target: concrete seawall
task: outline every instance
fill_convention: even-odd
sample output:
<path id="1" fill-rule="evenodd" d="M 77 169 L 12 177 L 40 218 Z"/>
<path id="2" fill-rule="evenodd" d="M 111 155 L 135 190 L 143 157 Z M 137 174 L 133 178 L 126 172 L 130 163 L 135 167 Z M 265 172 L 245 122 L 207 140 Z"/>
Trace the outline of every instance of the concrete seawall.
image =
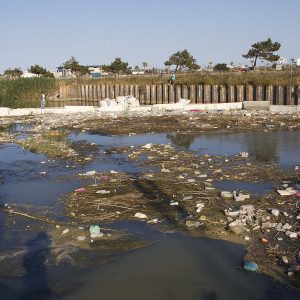
<path id="1" fill-rule="evenodd" d="M 193 104 L 185 105 L 181 103 L 163 104 L 145 105 L 128 109 L 127 110 L 129 112 L 161 111 L 194 111 L 227 110 L 240 110 L 244 109 L 248 111 L 251 110 L 266 110 L 275 113 L 300 113 L 300 105 L 292 105 L 288 106 L 284 105 L 269 105 L 268 103 L 260 104 L 257 106 L 249 105 L 243 102 L 236 102 L 234 103 L 226 103 L 204 104 Z M 12 109 L 5 107 L 0 107 L 0 117 L 26 116 L 30 115 L 51 114 L 65 114 L 93 112 L 98 113 L 114 113 L 127 111 L 123 107 L 119 106 L 108 106 L 104 107 L 88 106 L 66 106 L 62 108 L 45 108 L 43 111 L 39 108 L 24 108 Z"/>

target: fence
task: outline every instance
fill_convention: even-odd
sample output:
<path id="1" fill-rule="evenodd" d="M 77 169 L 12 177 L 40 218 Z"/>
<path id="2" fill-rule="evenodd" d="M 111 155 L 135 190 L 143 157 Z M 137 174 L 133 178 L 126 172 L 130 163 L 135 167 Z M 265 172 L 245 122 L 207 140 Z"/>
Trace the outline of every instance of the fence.
<path id="1" fill-rule="evenodd" d="M 142 105 L 175 103 L 181 98 L 190 99 L 192 103 L 228 103 L 246 101 L 268 101 L 274 105 L 295 105 L 300 104 L 300 86 L 289 86 L 235 85 L 164 85 L 166 84 L 138 86 L 140 85 L 78 85 L 74 84 L 60 87 L 59 96 L 62 101 L 79 101 L 82 105 L 90 103 L 95 103 L 100 100 L 107 98 L 115 98 L 118 96 L 132 95 L 139 99 Z"/>

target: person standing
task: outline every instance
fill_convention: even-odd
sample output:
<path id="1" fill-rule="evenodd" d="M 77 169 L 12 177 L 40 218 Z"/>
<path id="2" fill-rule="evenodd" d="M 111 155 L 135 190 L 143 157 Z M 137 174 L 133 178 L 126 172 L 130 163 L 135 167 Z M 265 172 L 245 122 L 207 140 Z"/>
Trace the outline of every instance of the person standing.
<path id="1" fill-rule="evenodd" d="M 173 71 L 168 84 L 170 85 L 171 84 L 175 84 L 176 76 L 175 71 L 174 73 Z"/>
<path id="2" fill-rule="evenodd" d="M 44 111 L 46 104 L 46 97 L 44 93 L 45 92 L 42 92 L 41 97 L 41 107 L 42 113 Z"/>

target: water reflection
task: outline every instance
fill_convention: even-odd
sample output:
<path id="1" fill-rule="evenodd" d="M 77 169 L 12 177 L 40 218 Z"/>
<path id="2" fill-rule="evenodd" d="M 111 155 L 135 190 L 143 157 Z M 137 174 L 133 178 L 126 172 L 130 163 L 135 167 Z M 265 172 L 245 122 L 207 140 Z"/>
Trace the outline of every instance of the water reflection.
<path id="1" fill-rule="evenodd" d="M 189 149 L 191 145 L 194 141 L 199 135 L 200 134 L 188 134 L 177 133 L 173 134 L 167 134 L 167 138 L 170 139 L 173 144 L 179 147 L 184 147 L 185 149 Z"/>
<path id="2" fill-rule="evenodd" d="M 51 291 L 48 284 L 47 276 L 46 263 L 50 256 L 50 250 L 51 242 L 49 237 L 46 232 L 40 232 L 36 237 L 26 243 L 27 251 L 23 258 L 23 262 L 22 265 L 25 270 L 25 274 L 23 280 L 25 290 L 19 298 L 20 300 L 35 299 L 44 299 L 50 295 Z"/>
<path id="3" fill-rule="evenodd" d="M 183 147 L 187 150 L 197 151 L 201 154 L 218 155 L 236 155 L 243 151 L 249 152 L 251 155 L 255 156 L 257 160 L 265 162 L 274 162 L 278 163 L 284 167 L 291 167 L 300 163 L 299 159 L 300 145 L 300 131 L 280 131 L 278 132 L 253 132 L 231 133 L 195 133 L 191 134 L 179 133 L 166 135 L 166 140 L 171 140 L 172 144 L 178 147 Z"/>

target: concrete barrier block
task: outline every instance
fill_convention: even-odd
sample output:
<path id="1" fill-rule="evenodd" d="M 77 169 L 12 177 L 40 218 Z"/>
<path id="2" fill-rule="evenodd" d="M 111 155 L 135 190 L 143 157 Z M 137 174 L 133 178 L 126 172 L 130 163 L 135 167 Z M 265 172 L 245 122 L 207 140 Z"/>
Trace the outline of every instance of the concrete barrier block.
<path id="1" fill-rule="evenodd" d="M 270 106 L 270 102 L 268 101 L 244 101 L 243 107 L 247 110 L 269 110 Z"/>
<path id="2" fill-rule="evenodd" d="M 297 106 L 295 105 L 271 105 L 270 108 L 270 112 L 275 113 L 297 113 L 295 112 L 299 111 Z"/>
<path id="3" fill-rule="evenodd" d="M 242 109 L 243 107 L 243 102 L 235 102 L 231 103 L 224 103 L 206 104 L 195 104 L 187 105 L 185 108 L 185 110 L 189 111 L 190 110 L 198 110 L 196 109 L 203 110 L 229 110 Z"/>
<path id="4" fill-rule="evenodd" d="M 11 109 L 6 107 L 0 107 L 0 116 L 9 116 L 10 112 Z"/>
<path id="5" fill-rule="evenodd" d="M 65 112 L 70 113 L 74 113 L 87 112 L 91 112 L 95 111 L 95 110 L 94 106 L 65 106 Z"/>
<path id="6" fill-rule="evenodd" d="M 36 115 L 41 114 L 41 109 L 39 108 L 19 108 L 17 109 L 12 109 L 10 112 L 10 116 L 17 116 Z"/>

